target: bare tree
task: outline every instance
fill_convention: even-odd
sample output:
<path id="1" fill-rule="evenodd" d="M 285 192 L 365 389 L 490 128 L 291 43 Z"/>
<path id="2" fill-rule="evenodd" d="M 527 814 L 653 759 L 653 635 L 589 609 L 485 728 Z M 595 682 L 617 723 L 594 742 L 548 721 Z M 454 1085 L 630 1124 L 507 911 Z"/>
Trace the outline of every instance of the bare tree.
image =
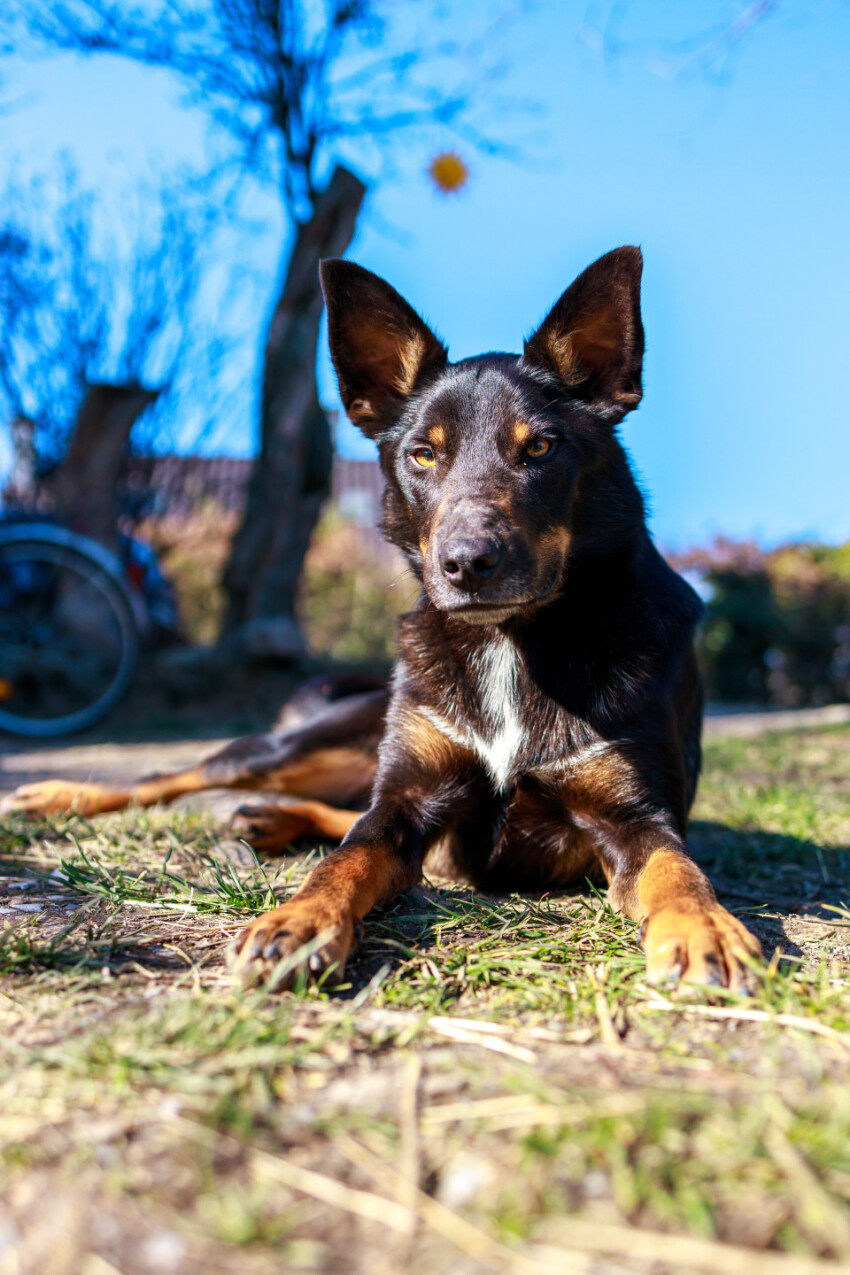
<path id="1" fill-rule="evenodd" d="M 487 86 L 497 84 L 502 43 L 490 28 L 465 46 L 441 36 L 434 5 L 383 5 L 376 0 L 209 0 L 194 7 L 174 0 L 142 8 L 111 0 L 12 0 L 0 25 L 8 44 L 114 53 L 177 73 L 192 103 L 201 105 L 235 138 L 242 161 L 255 173 L 273 181 L 295 226 L 295 240 L 274 307 L 265 348 L 260 449 L 245 515 L 225 576 L 229 600 L 224 636 L 254 653 L 284 656 L 300 654 L 302 643 L 294 611 L 295 588 L 307 542 L 329 485 L 332 453 L 329 423 L 318 402 L 314 379 L 321 306 L 317 267 L 320 257 L 342 255 L 349 245 L 367 186 L 351 167 L 374 174 L 398 131 L 441 125 L 484 151 L 506 153 L 510 147 L 490 137 L 475 121 Z M 429 36 L 409 29 L 403 39 L 395 28 L 411 21 L 411 13 L 420 13 Z"/>
<path id="2" fill-rule="evenodd" d="M 51 471 L 50 490 L 53 507 L 75 525 L 107 543 L 115 541 L 117 488 L 131 433 L 144 412 L 170 387 L 188 343 L 190 309 L 206 227 L 188 219 L 186 194 L 171 187 L 137 189 L 132 203 L 108 215 L 82 187 L 72 164 L 63 158 L 55 171 L 6 186 L 0 208 L 0 395 L 11 418 L 33 421 L 32 445 L 40 472 Z M 118 225 L 124 242 L 115 241 Z"/>
<path id="3" fill-rule="evenodd" d="M 320 322 L 323 302 L 318 280 L 318 262 L 324 256 L 342 256 L 351 240 L 366 187 L 346 168 L 338 165 L 326 190 L 316 197 L 310 219 L 299 228 L 286 273 L 283 289 L 275 307 L 265 347 L 260 456 L 253 467 L 244 519 L 236 537 L 224 578 L 228 599 L 224 637 L 240 632 L 248 651 L 256 655 L 300 655 L 302 646 L 295 610 L 297 585 L 309 540 L 330 486 L 333 449 L 329 421 L 318 400 L 315 371 Z"/>
<path id="4" fill-rule="evenodd" d="M 731 12 L 728 3 L 717 7 L 717 17 L 698 26 L 689 15 L 690 32 L 678 38 L 649 35 L 638 37 L 624 33 L 629 17 L 640 17 L 640 0 L 597 0 L 588 6 L 581 32 L 584 42 L 610 62 L 622 57 L 641 57 L 654 71 L 667 79 L 694 73 L 719 83 L 728 78 L 734 57 L 740 54 L 759 27 L 778 14 L 783 5 L 783 0 L 738 0 Z M 674 7 L 669 12 L 678 17 Z"/>
<path id="5" fill-rule="evenodd" d="M 7 220 L 0 228 L 0 392 L 5 400 L 10 417 L 21 420 L 29 418 L 25 401 L 25 380 L 21 363 L 23 348 L 37 348 L 37 316 L 44 299 L 44 270 L 50 255 L 45 249 L 32 242 L 23 226 L 11 215 L 8 197 L 3 201 Z"/>
<path id="6" fill-rule="evenodd" d="M 53 481 L 53 499 L 56 512 L 79 529 L 113 548 L 117 547 L 118 515 L 116 498 L 131 432 L 139 417 L 158 397 L 160 391 L 131 383 L 88 385 L 78 413 L 67 453 Z"/>

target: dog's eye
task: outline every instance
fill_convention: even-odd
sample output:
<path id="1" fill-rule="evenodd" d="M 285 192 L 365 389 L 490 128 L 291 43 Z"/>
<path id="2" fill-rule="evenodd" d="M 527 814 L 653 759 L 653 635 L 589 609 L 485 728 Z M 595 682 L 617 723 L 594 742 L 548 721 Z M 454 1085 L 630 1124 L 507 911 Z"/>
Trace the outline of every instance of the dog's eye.
<path id="1" fill-rule="evenodd" d="M 417 464 L 423 467 L 433 467 L 436 462 L 435 452 L 429 447 L 420 447 L 412 453 L 413 458 Z"/>
<path id="2" fill-rule="evenodd" d="M 525 455 L 532 459 L 538 459 L 545 455 L 550 451 L 551 445 L 550 441 L 542 437 L 538 437 L 530 440 L 525 449 Z"/>

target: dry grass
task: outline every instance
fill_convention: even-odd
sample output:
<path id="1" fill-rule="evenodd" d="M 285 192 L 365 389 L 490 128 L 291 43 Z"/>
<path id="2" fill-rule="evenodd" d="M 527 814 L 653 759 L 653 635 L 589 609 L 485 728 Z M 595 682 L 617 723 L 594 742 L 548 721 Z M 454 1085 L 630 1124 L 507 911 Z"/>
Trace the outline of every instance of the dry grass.
<path id="1" fill-rule="evenodd" d="M 373 918 L 346 984 L 283 995 L 236 991 L 226 980 L 222 952 L 245 918 L 296 885 L 308 866 L 300 857 L 261 866 L 199 815 L 137 811 L 88 823 L 75 817 L 38 826 L 8 823 L 0 840 L 4 932 L 0 944 L 0 1151 L 4 1188 L 0 1201 L 0 1274 L 96 1275 L 235 1271 L 460 1272 L 794 1272 L 850 1270 L 850 985 L 848 981 L 850 729 L 712 743 L 694 831 L 695 852 L 710 866 L 726 903 L 749 920 L 774 956 L 754 999 L 660 994 L 645 986 L 634 926 L 613 915 L 593 891 L 566 897 L 496 899 L 432 881 Z"/>

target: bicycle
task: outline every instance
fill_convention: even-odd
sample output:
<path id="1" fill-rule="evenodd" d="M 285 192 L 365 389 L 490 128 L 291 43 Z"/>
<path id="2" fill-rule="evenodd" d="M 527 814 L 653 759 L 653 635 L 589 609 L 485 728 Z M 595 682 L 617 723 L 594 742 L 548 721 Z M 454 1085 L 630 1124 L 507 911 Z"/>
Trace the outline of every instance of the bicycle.
<path id="1" fill-rule="evenodd" d="M 6 525 L 0 524 L 0 729 L 24 736 L 49 737 L 81 730 L 104 717 L 126 692 L 136 671 L 142 636 L 149 625 L 144 603 L 128 585 L 121 559 L 92 539 L 45 520 L 32 520 L 16 516 Z"/>

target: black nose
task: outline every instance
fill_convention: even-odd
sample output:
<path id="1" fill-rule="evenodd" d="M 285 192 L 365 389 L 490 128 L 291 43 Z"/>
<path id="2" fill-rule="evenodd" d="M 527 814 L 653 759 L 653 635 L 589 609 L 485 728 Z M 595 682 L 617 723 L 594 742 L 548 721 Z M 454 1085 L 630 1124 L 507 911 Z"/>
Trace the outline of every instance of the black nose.
<path id="1" fill-rule="evenodd" d="M 439 551 L 439 564 L 446 579 L 456 587 L 473 591 L 486 581 L 491 580 L 497 571 L 502 559 L 502 546 L 496 541 L 487 538 L 467 537 L 455 537 L 444 542 Z"/>

